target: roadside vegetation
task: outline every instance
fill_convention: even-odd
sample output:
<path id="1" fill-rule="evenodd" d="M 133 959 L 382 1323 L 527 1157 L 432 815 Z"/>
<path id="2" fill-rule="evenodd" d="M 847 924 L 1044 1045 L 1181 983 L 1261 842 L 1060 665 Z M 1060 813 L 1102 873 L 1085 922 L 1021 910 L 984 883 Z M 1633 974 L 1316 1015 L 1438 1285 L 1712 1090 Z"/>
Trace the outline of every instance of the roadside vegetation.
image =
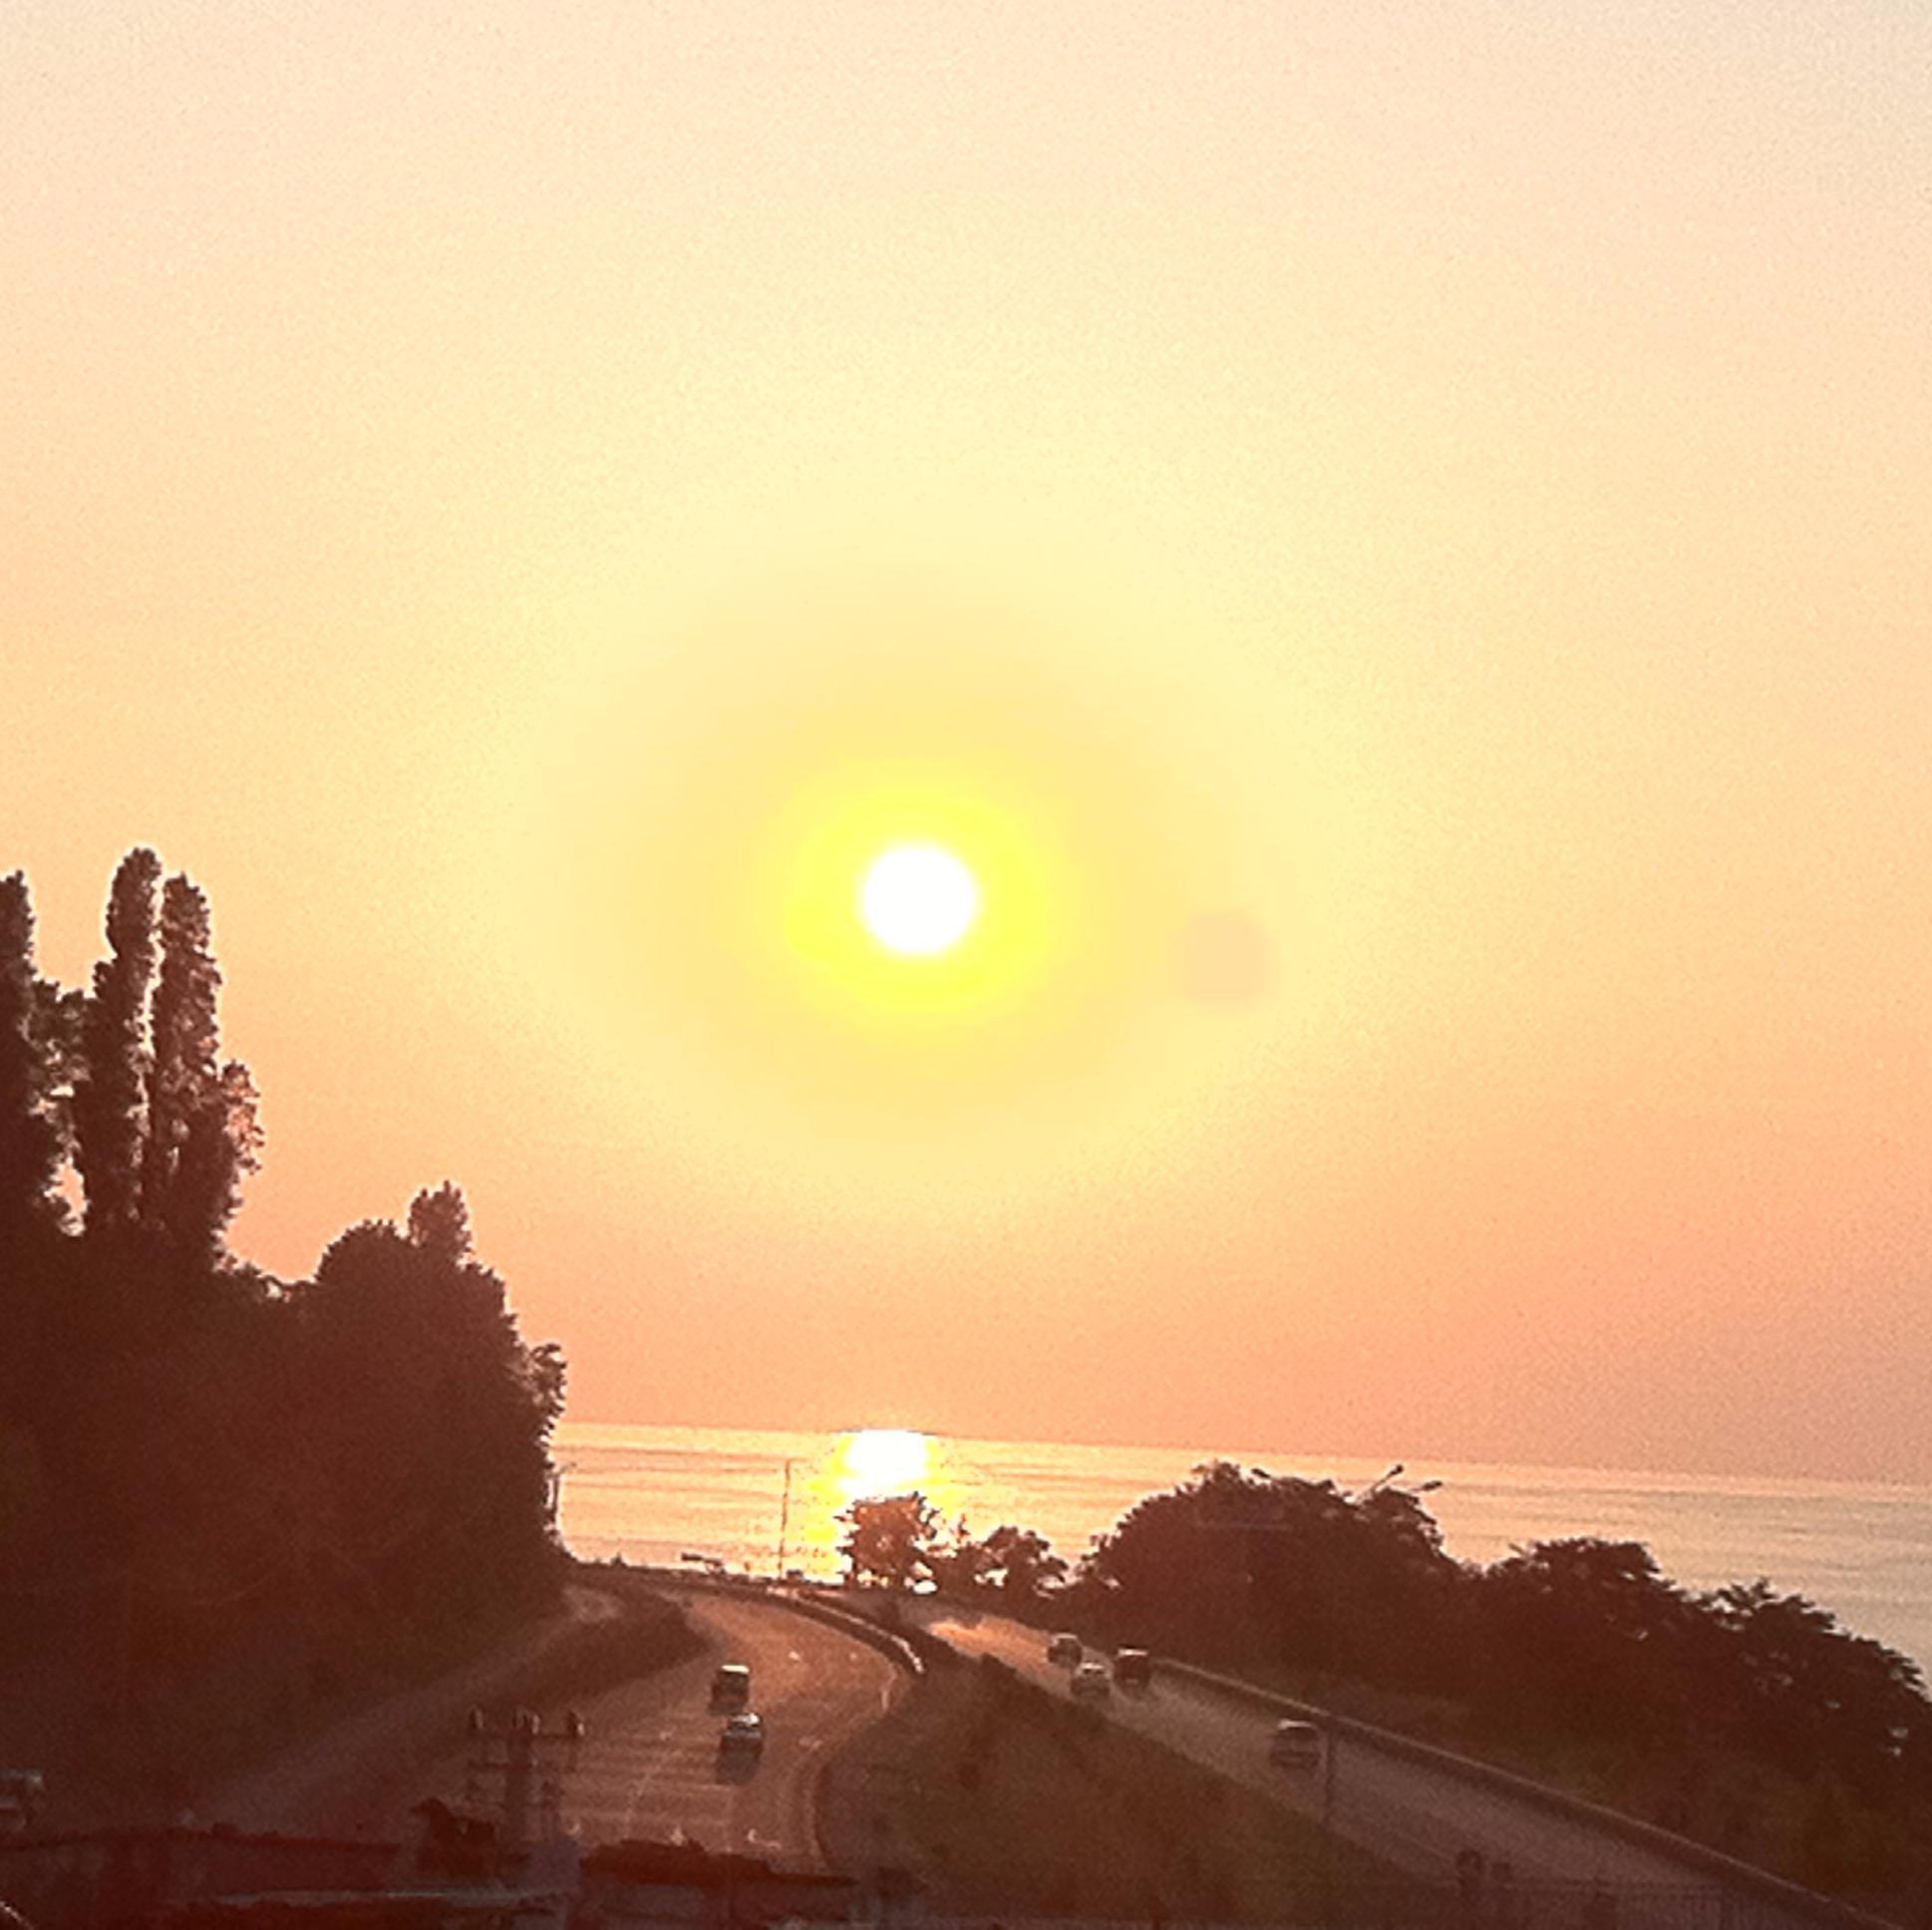
<path id="1" fill-rule="evenodd" d="M 556 1348 L 522 1342 L 500 1279 L 475 1256 L 464 1195 L 451 1183 L 418 1194 L 403 1222 L 364 1220 L 333 1241 L 310 1279 L 281 1282 L 231 1256 L 224 1238 L 263 1143 L 248 1070 L 221 1055 L 208 900 L 192 882 L 138 848 L 118 866 L 107 905 L 107 950 L 86 988 L 67 989 L 38 974 L 26 877 L 0 877 L 0 1679 L 6 1759 L 48 1769 L 57 1811 L 72 1819 L 170 1811 L 213 1777 L 386 1685 L 423 1675 L 555 1601 L 565 1563 L 554 1529 L 548 1438 L 563 1402 L 564 1364 Z"/>
<path id="2" fill-rule="evenodd" d="M 1449 1556 L 1424 1495 L 1387 1478 L 1358 1491 L 1216 1461 L 1173 1489 L 1143 1498 L 1071 1567 L 1032 1532 L 1007 1525 L 982 1538 L 943 1523 L 917 1494 L 859 1503 L 847 1513 L 845 1555 L 855 1581 L 891 1588 L 923 1583 L 1044 1626 L 1064 1626 L 1103 1646 L 1141 1645 L 1257 1682 L 1564 1786 L 1795 1879 L 1895 1913 L 1932 1903 L 1932 1707 L 1914 1662 L 1844 1628 L 1825 1609 L 1757 1581 L 1698 1591 L 1673 1583 L 1642 1544 L 1583 1538 L 1544 1541 L 1482 1566 Z"/>
<path id="3" fill-rule="evenodd" d="M 996 1662 L 965 1663 L 935 1644 L 927 1675 L 890 1715 L 854 1739 L 831 1761 L 820 1795 L 823 1842 L 834 1866 L 868 1874 L 899 1867 L 917 1881 L 936 1913 L 1195 1921 L 1324 1921 L 1400 1919 L 1397 1902 L 1420 1895 L 1419 1886 L 1345 1843 L 1326 1845 L 1319 1827 L 1082 1707 L 1034 1688 Z"/>

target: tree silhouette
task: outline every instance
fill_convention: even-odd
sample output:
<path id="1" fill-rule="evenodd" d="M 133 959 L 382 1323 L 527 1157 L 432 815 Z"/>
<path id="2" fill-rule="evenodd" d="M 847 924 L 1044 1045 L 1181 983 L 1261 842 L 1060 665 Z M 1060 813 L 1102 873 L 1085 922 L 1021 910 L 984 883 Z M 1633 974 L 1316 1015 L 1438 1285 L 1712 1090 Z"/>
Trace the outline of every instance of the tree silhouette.
<path id="1" fill-rule="evenodd" d="M 85 1193 L 87 1233 L 98 1241 L 124 1232 L 134 1224 L 139 1206 L 145 1102 L 149 1077 L 148 1006 L 156 959 L 155 895 L 161 869 L 155 851 L 139 846 L 122 859 L 112 882 L 106 921 L 110 957 L 97 963 L 82 1026 L 80 1071 L 73 1098 L 76 1160 Z"/>
<path id="2" fill-rule="evenodd" d="M 1684 1736 L 1686 1725 L 1686 1684 L 1696 1612 L 1694 1601 L 1662 1574 L 1651 1551 L 1640 1543 L 1573 1536 L 1537 1543 L 1487 1567 L 1476 1581 L 1481 1691 L 1493 1711 L 1512 1727 L 1580 1728 L 1602 1736 L 1640 1734 L 1663 1743 Z"/>
<path id="3" fill-rule="evenodd" d="M 324 1255 L 313 1281 L 294 1290 L 313 1372 L 312 1399 L 344 1546 L 387 1594 L 429 1615 L 490 1571 L 509 1594 L 545 1579 L 550 1568 L 548 1434 L 562 1408 L 563 1368 L 558 1350 L 525 1348 L 507 1309 L 502 1280 L 470 1256 L 467 1207 L 459 1190 L 447 1183 L 413 1201 L 407 1236 L 389 1221 L 364 1222 L 339 1237 Z"/>
<path id="4" fill-rule="evenodd" d="M 198 1096 L 189 1117 L 174 1178 L 170 1229 L 180 1252 L 204 1263 L 219 1257 L 222 1237 L 239 1206 L 242 1176 L 258 1169 L 263 1136 L 258 1118 L 258 1096 L 248 1069 L 237 1061 L 224 1064 L 213 1084 Z"/>
<path id="5" fill-rule="evenodd" d="M 557 1348 L 522 1344 L 499 1278 L 474 1258 L 466 1200 L 452 1183 L 417 1196 L 405 1232 L 385 1221 L 353 1228 L 330 1247 L 313 1280 L 283 1286 L 226 1253 L 222 1237 L 261 1139 L 246 1068 L 220 1059 L 209 907 L 203 892 L 143 847 L 122 860 L 108 897 L 108 949 L 86 994 L 65 992 L 34 973 L 32 907 L 24 875 L 0 878 L 0 1690 L 44 1669 L 66 1683 L 63 1733 L 88 1769 L 149 1800 L 159 1777 L 206 1771 L 213 1737 L 288 1728 L 333 1692 L 385 1670 L 438 1666 L 459 1645 L 552 1593 L 559 1573 L 548 1436 L 562 1408 L 566 1370 Z M 82 1237 L 70 1233 L 58 1180 L 71 1146 L 86 1200 Z"/>
<path id="6" fill-rule="evenodd" d="M 836 1517 L 846 1527 L 839 1549 L 855 1581 L 878 1581 L 899 1590 L 931 1575 L 933 1556 L 940 1546 L 944 1531 L 942 1518 L 923 1493 L 915 1491 L 895 1496 L 866 1497 L 855 1500 Z"/>
<path id="7" fill-rule="evenodd" d="M 32 1228 L 52 1229 L 63 1222 L 64 1210 L 53 1188 L 63 1148 L 57 1110 L 57 1074 L 49 1021 L 56 1009 L 34 966 L 34 922 L 28 883 L 22 871 L 0 878 L 0 1256 L 18 1250 Z"/>
<path id="8" fill-rule="evenodd" d="M 259 1139 L 253 1084 L 239 1064 L 220 1065 L 216 1001 L 221 975 L 212 954 L 210 912 L 205 894 L 182 873 L 168 879 L 161 896 L 160 966 L 153 994 L 146 1132 L 141 1181 L 141 1221 L 147 1230 L 180 1256 L 205 1263 L 216 1255 L 224 1229 L 237 1208 L 241 1173 L 257 1168 Z"/>
<path id="9" fill-rule="evenodd" d="M 437 1189 L 421 1191 L 412 1202 L 409 1214 L 409 1236 L 411 1243 L 448 1265 L 460 1265 L 472 1258 L 473 1238 L 467 1202 L 460 1188 L 446 1179 Z"/>
<path id="10" fill-rule="evenodd" d="M 988 1576 L 1009 1600 L 1033 1600 L 1065 1579 L 1069 1565 L 1036 1530 L 1001 1524 L 985 1540 Z"/>
<path id="11" fill-rule="evenodd" d="M 167 879 L 162 891 L 160 930 L 160 962 L 152 999 L 147 1127 L 142 1169 L 142 1219 L 152 1230 L 172 1232 L 176 1215 L 175 1180 L 191 1115 L 215 1078 L 215 996 L 220 977 L 210 952 L 209 914 L 205 896 L 181 873 Z"/>
<path id="12" fill-rule="evenodd" d="M 1177 1487 L 1137 1502 L 1082 1563 L 1081 1586 L 1096 1608 L 1140 1637 L 1228 1661 L 1254 1654 L 1297 1669 L 1341 1669 L 1393 1681 L 1440 1687 L 1453 1676 L 1461 1653 L 1456 1631 L 1461 1570 L 1443 1550 L 1433 1520 L 1417 1496 L 1381 1484 L 1355 1496 L 1328 1480 L 1310 1481 L 1215 1460 Z"/>

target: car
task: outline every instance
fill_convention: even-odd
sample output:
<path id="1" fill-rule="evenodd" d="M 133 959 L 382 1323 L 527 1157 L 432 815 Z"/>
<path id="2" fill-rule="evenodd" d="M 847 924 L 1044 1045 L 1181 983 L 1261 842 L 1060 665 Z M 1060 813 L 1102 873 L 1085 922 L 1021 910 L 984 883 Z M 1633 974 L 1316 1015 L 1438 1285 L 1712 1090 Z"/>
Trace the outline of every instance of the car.
<path id="1" fill-rule="evenodd" d="M 1272 1763 L 1292 1768 L 1313 1769 L 1322 1767 L 1325 1751 L 1325 1738 L 1317 1724 L 1284 1718 L 1275 1725 L 1269 1745 L 1269 1756 Z"/>
<path id="2" fill-rule="evenodd" d="M 765 1733 L 761 1718 L 756 1713 L 740 1712 L 728 1718 L 721 1732 L 719 1744 L 720 1755 L 728 1757 L 755 1757 L 761 1753 L 765 1743 Z"/>
<path id="3" fill-rule="evenodd" d="M 1151 1685 L 1151 1657 L 1144 1648 L 1125 1647 L 1117 1650 L 1114 1661 L 1114 1680 L 1122 1686 L 1143 1688 Z"/>
<path id="4" fill-rule="evenodd" d="M 1106 1698 L 1112 1692 L 1108 1670 L 1102 1662 L 1089 1660 L 1081 1662 L 1074 1672 L 1070 1686 L 1074 1696 L 1084 1698 Z"/>
<path id="5" fill-rule="evenodd" d="M 749 1666 L 741 1663 L 724 1663 L 717 1668 L 711 1681 L 710 1698 L 713 1708 L 743 1708 L 750 1700 L 752 1685 L 752 1673 Z"/>
<path id="6" fill-rule="evenodd" d="M 1083 1657 L 1083 1646 L 1079 1637 L 1073 1633 L 1064 1631 L 1053 1634 L 1048 1641 L 1046 1653 L 1049 1661 L 1057 1664 L 1078 1665 Z"/>

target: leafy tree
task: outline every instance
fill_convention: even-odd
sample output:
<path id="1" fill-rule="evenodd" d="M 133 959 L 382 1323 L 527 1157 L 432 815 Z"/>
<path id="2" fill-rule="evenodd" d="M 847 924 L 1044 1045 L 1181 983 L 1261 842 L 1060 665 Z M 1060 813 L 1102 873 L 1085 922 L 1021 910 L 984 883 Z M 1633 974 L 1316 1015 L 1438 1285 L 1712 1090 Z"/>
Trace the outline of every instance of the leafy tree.
<path id="1" fill-rule="evenodd" d="M 473 1238 L 467 1202 L 460 1188 L 446 1180 L 438 1189 L 421 1191 L 412 1202 L 409 1215 L 409 1237 L 412 1244 L 450 1265 L 460 1265 L 472 1258 Z"/>
<path id="2" fill-rule="evenodd" d="M 76 1736 L 112 1702 L 115 1776 L 176 1771 L 213 1741 L 206 1726 L 287 1725 L 344 1673 L 447 1655 L 451 1638 L 553 1590 L 558 1575 L 549 1434 L 564 1404 L 565 1364 L 557 1348 L 522 1344 L 499 1278 L 475 1258 L 466 1201 L 451 1183 L 417 1196 L 405 1232 L 384 1221 L 353 1228 L 331 1246 L 313 1280 L 286 1287 L 223 1253 L 220 1240 L 261 1140 L 246 1068 L 220 1060 L 207 898 L 183 875 L 164 884 L 154 852 L 136 849 L 118 867 L 108 901 L 108 950 L 84 995 L 36 977 L 26 878 L 0 877 L 0 1554 L 11 1574 L 38 1570 L 48 1583 L 0 1590 L 0 1669 L 48 1668 L 72 1680 Z M 84 1238 L 69 1236 L 57 1179 L 71 1145 L 85 1196 Z M 164 1295 L 149 1290 L 161 1272 L 208 1290 Z"/>
<path id="3" fill-rule="evenodd" d="M 54 1229 L 65 1217 L 54 1184 L 63 1148 L 58 1115 L 55 1053 L 48 1020 L 55 1010 L 48 990 L 35 974 L 31 899 L 26 876 L 18 871 L 0 879 L 0 1256 L 19 1248 L 30 1228 Z"/>
<path id="4" fill-rule="evenodd" d="M 1054 1553 L 1047 1539 L 1034 1530 L 1003 1524 L 992 1531 L 983 1545 L 987 1556 L 987 1576 L 1011 1601 L 1031 1601 L 1063 1582 L 1069 1569 L 1066 1560 Z"/>
<path id="5" fill-rule="evenodd" d="M 1780 1595 L 1763 1580 L 1732 1585 L 1693 1598 L 1701 1623 L 1694 1682 L 1700 1725 L 1731 1736 L 1755 1753 L 1804 1775 L 1822 1769 L 1868 1797 L 1886 1797 L 1932 1781 L 1932 1713 L 1918 1666 L 1894 1650 L 1846 1631 L 1832 1614 L 1798 1595 Z"/>
<path id="6" fill-rule="evenodd" d="M 1661 1742 L 1681 1740 L 1687 1732 L 1687 1694 L 1696 1610 L 1688 1595 L 1662 1575 L 1650 1550 L 1640 1543 L 1571 1536 L 1522 1548 L 1484 1570 L 1475 1586 L 1481 1645 L 1481 1688 L 1487 1706 L 1510 1725 L 1642 1737 Z"/>
<path id="7" fill-rule="evenodd" d="M 76 1160 L 86 1197 L 86 1229 L 97 1240 L 121 1233 L 133 1225 L 139 1208 L 145 1104 L 149 1079 L 148 1006 L 156 959 L 155 895 L 161 868 L 154 850 L 138 846 L 123 859 L 112 882 L 106 922 L 110 956 L 97 964 L 82 1026 L 80 1071 L 73 1098 Z"/>
<path id="8" fill-rule="evenodd" d="M 1333 1482 L 1277 1476 L 1218 1460 L 1196 1469 L 1186 1483 L 1136 1503 L 1082 1564 L 1080 1584 L 1090 1607 L 1105 1619 L 1175 1650 L 1235 1661 L 1254 1654 L 1298 1668 L 1340 1669 L 1398 1682 L 1442 1684 L 1459 1664 L 1456 1596 L 1462 1578 L 1419 1499 L 1381 1486 L 1353 1496 Z"/>
<path id="9" fill-rule="evenodd" d="M 928 1569 L 935 1586 L 943 1593 L 970 1594 L 978 1588 L 990 1568 L 991 1560 L 984 1543 L 973 1537 L 963 1514 L 939 1537 L 927 1557 Z"/>
<path id="10" fill-rule="evenodd" d="M 897 1496 L 859 1498 L 836 1517 L 846 1526 L 839 1550 L 855 1582 L 876 1581 L 900 1590 L 932 1575 L 934 1557 L 942 1550 L 943 1520 L 923 1493 L 915 1491 Z"/>
<path id="11" fill-rule="evenodd" d="M 449 1184 L 413 1202 L 408 1235 L 388 1221 L 365 1222 L 337 1238 L 295 1300 L 308 1342 L 314 1411 L 326 1417 L 317 1446 L 330 1472 L 338 1547 L 384 1595 L 433 1620 L 485 1582 L 500 1581 L 509 1594 L 547 1579 L 552 1563 L 548 1436 L 563 1406 L 563 1362 L 554 1346 L 531 1350 L 521 1342 L 498 1276 L 470 1256 L 467 1205 Z"/>

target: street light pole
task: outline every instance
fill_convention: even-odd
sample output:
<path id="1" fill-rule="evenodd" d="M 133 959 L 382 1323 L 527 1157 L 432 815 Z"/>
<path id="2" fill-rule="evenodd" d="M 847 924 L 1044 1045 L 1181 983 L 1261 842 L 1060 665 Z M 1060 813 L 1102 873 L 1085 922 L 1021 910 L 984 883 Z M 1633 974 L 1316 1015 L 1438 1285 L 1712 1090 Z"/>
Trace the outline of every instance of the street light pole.
<path id="1" fill-rule="evenodd" d="M 794 1458 L 787 1456 L 784 1465 L 784 1481 L 775 1578 L 781 1581 L 784 1579 Z"/>

